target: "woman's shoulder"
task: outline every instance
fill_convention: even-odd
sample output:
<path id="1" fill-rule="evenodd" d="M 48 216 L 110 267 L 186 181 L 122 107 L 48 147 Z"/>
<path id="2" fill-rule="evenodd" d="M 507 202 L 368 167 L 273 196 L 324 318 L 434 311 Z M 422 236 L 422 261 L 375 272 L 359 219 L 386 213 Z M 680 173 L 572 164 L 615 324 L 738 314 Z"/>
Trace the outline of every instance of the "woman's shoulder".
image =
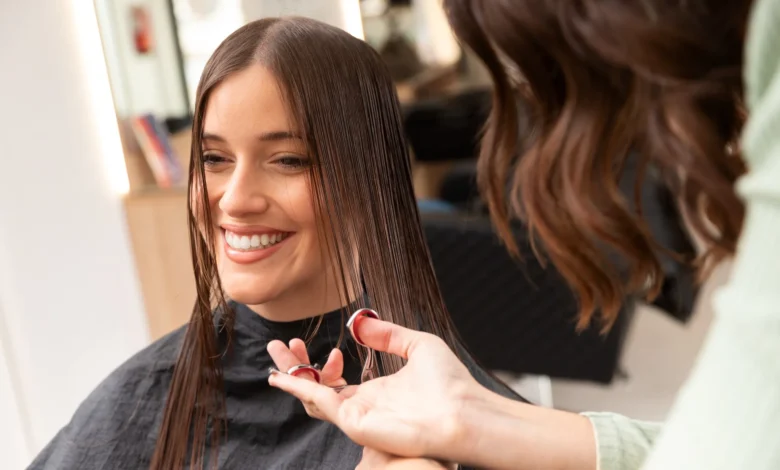
<path id="1" fill-rule="evenodd" d="M 155 395 L 161 391 L 165 393 L 167 389 L 184 335 L 186 327 L 182 327 L 157 340 L 135 354 L 108 375 L 93 391 L 81 406 L 96 407 L 108 402 L 122 401 L 134 396 L 148 398 L 150 394 Z M 114 406 L 111 411 L 116 411 Z"/>
<path id="2" fill-rule="evenodd" d="M 110 467 L 112 460 L 120 455 L 143 460 L 149 457 L 156 438 L 155 430 L 159 425 L 175 362 L 184 336 L 185 326 L 159 339 L 134 355 L 108 375 L 89 395 L 80 405 L 69 422 L 36 458 L 30 468 L 82 468 L 86 469 Z"/>

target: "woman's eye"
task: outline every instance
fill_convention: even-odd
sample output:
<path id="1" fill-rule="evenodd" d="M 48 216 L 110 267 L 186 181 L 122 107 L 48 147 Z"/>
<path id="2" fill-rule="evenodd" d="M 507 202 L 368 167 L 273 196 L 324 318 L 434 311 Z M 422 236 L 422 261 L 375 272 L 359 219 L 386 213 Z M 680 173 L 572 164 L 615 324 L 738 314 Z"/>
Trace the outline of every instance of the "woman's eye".
<path id="1" fill-rule="evenodd" d="M 284 156 L 276 159 L 273 163 L 280 165 L 286 169 L 293 170 L 298 170 L 306 168 L 311 164 L 308 158 L 290 155 L 291 156 Z"/>
<path id="2" fill-rule="evenodd" d="M 203 165 L 206 167 L 212 167 L 227 161 L 225 158 L 215 154 L 211 154 L 205 153 L 207 154 L 203 154 Z"/>

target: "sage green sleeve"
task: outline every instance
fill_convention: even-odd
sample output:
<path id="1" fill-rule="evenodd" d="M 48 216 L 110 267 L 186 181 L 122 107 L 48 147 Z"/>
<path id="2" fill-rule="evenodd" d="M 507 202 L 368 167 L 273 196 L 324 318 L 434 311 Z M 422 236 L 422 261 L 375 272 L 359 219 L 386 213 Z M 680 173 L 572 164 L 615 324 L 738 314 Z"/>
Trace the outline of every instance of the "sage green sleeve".
<path id="1" fill-rule="evenodd" d="M 775 470 L 780 469 L 780 300 L 780 138 L 780 0 L 755 0 L 748 30 L 746 49 L 745 82 L 749 119 L 742 137 L 742 145 L 749 172 L 738 182 L 737 189 L 746 206 L 746 217 L 729 281 L 714 297 L 715 319 L 693 371 L 679 395 L 661 432 L 659 426 L 640 422 L 612 414 L 587 414 L 594 426 L 598 445 L 600 470 L 688 470 L 695 469 L 718 470 Z"/>
<path id="2" fill-rule="evenodd" d="M 755 0 L 748 30 L 745 72 L 746 94 L 749 117 L 741 142 L 749 172 L 737 183 L 738 192 L 745 202 L 746 215 L 729 282 L 714 297 L 715 320 L 692 374 L 680 394 L 655 445 L 645 464 L 644 470 L 678 470 L 689 469 L 730 470 L 735 469 L 780 470 L 780 285 L 780 134 L 780 0 Z"/>
<path id="3" fill-rule="evenodd" d="M 598 470 L 614 470 L 639 469 L 646 458 L 655 440 L 661 429 L 660 423 L 635 420 L 613 413 L 582 413 L 592 421 L 597 443 L 597 454 L 599 463 Z"/>

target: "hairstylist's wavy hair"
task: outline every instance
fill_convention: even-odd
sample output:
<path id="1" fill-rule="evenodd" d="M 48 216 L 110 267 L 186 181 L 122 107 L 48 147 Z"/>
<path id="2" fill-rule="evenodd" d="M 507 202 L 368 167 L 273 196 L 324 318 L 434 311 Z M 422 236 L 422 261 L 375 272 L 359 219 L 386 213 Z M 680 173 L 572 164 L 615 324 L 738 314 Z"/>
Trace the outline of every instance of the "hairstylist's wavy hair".
<path id="1" fill-rule="evenodd" d="M 479 164 L 479 184 L 501 237 L 512 254 L 519 254 L 509 226 L 513 217 L 523 218 L 547 257 L 553 262 L 578 295 L 580 327 L 587 325 L 599 308 L 605 329 L 613 324 L 625 296 L 640 293 L 652 299 L 659 291 L 664 278 L 658 258 L 659 250 L 639 212 L 632 210 L 616 184 L 628 152 L 639 152 L 641 164 L 635 195 L 638 202 L 641 181 L 648 164 L 658 169 L 680 200 L 695 229 L 708 246 L 698 263 L 701 268 L 732 253 L 741 229 L 744 209 L 734 190 L 734 181 L 744 170 L 736 142 L 744 120 L 742 101 L 743 40 L 751 1 L 742 0 L 444 0 L 454 33 L 480 57 L 490 71 L 495 86 L 492 113 L 487 124 Z M 625 264 L 615 263 L 609 252 L 621 254 Z M 527 119 L 529 128 L 518 128 Z M 512 190 L 507 203 L 507 184 Z"/>
<path id="2" fill-rule="evenodd" d="M 217 272 L 213 234 L 208 230 L 202 235 L 199 227 L 212 227 L 204 179 L 201 148 L 203 118 L 211 91 L 229 76 L 256 63 L 267 67 L 277 78 L 296 125 L 308 147 L 312 167 L 309 179 L 325 250 L 332 258 L 343 298 L 347 301 L 349 292 L 365 292 L 373 305 L 387 321 L 439 335 L 454 348 L 456 339 L 438 288 L 423 233 L 411 183 L 411 164 L 403 133 L 400 109 L 395 88 L 382 60 L 370 46 L 337 28 L 304 18 L 262 19 L 241 27 L 220 45 L 206 65 L 197 91 L 189 176 L 190 203 L 189 226 L 198 297 L 175 368 L 152 465 L 157 470 L 180 468 L 186 463 L 193 468 L 202 468 L 206 459 L 216 464 L 216 451 L 224 435 L 224 396 L 219 347 L 213 319 L 214 306 L 223 311 L 228 335 L 234 319 L 224 297 Z M 385 355 L 381 359 L 384 374 L 397 371 L 403 365 L 397 358 Z"/>

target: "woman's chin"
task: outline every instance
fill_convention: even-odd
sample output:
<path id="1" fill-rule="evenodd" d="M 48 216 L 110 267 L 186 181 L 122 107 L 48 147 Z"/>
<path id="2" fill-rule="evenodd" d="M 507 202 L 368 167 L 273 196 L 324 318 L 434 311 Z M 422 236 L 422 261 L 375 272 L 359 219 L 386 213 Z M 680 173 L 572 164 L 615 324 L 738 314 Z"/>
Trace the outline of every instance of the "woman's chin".
<path id="1" fill-rule="evenodd" d="M 233 286 L 223 281 L 223 288 L 228 298 L 236 302 L 246 305 L 260 305 L 272 301 L 276 296 L 270 290 L 257 286 L 253 286 L 245 284 L 241 285 Z"/>

